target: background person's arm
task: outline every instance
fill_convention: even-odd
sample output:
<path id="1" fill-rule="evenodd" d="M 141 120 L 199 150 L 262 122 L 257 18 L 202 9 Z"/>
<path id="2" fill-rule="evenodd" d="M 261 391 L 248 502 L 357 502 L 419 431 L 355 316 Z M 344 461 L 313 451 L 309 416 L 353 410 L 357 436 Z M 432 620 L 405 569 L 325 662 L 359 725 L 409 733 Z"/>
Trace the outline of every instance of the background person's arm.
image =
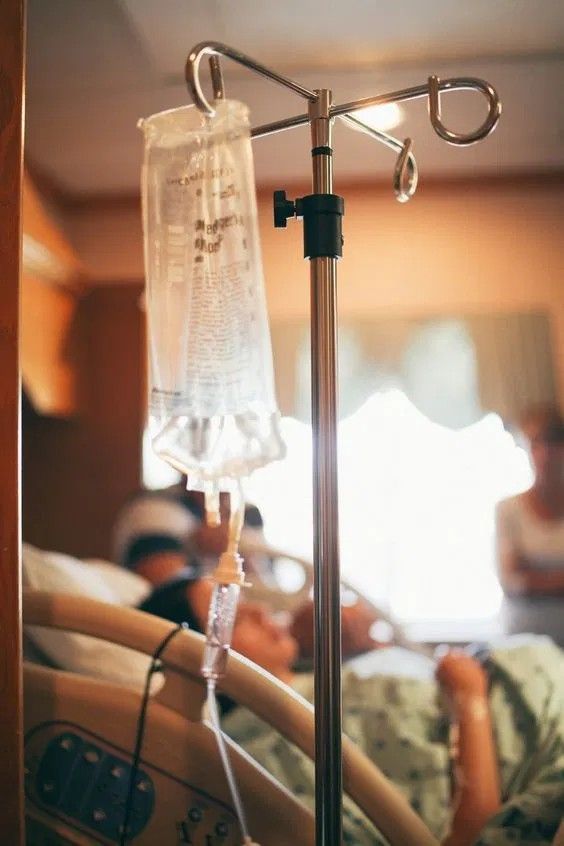
<path id="1" fill-rule="evenodd" d="M 528 568 L 522 561 L 518 566 L 517 572 L 522 594 L 528 595 L 547 596 L 564 596 L 564 567 L 561 569 L 539 569 Z"/>
<path id="2" fill-rule="evenodd" d="M 564 567 L 552 569 L 541 569 L 528 566 L 526 560 L 519 554 L 509 520 L 500 507 L 496 514 L 496 539 L 498 570 L 500 582 L 506 594 L 515 596 L 540 595 L 559 595 L 564 596 Z"/>

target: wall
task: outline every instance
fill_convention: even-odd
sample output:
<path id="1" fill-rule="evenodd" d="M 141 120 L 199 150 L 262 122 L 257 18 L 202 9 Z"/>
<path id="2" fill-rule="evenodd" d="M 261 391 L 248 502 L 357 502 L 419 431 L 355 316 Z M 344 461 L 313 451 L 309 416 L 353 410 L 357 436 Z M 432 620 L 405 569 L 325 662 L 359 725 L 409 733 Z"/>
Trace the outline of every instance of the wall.
<path id="1" fill-rule="evenodd" d="M 562 291 L 562 222 L 564 218 L 564 180 L 557 178 L 421 186 L 417 197 L 404 207 L 394 202 L 389 186 L 345 186 L 345 254 L 340 266 L 339 298 L 341 316 L 445 314 L 471 312 L 546 310 L 550 314 L 560 395 L 564 398 L 564 297 Z M 36 417 L 28 408 L 24 416 L 24 535 L 31 543 L 85 555 L 108 555 L 111 524 L 124 498 L 137 487 L 140 476 L 140 433 L 142 425 L 142 315 L 137 305 L 143 272 L 138 201 L 82 204 L 66 211 L 67 231 L 96 286 L 79 304 L 74 330 L 82 342 L 80 369 L 81 414 L 67 421 Z M 302 258 L 301 225 L 291 220 L 286 230 L 273 230 L 270 191 L 260 196 L 260 218 L 270 319 L 296 319 L 309 314 L 308 268 Z"/>
<path id="2" fill-rule="evenodd" d="M 549 176 L 428 184 L 423 180 L 413 201 L 402 206 L 393 200 L 391 186 L 338 186 L 346 201 L 344 258 L 340 265 L 339 301 L 341 315 L 350 317 L 374 314 L 414 315 L 547 309 L 551 319 L 560 394 L 564 398 L 564 293 L 562 289 L 562 222 L 564 218 L 564 177 L 555 173 Z M 138 201 L 75 207 L 68 216 L 69 233 L 92 276 L 102 282 L 141 280 L 143 274 Z M 270 319 L 299 318 L 309 313 L 308 271 L 302 258 L 301 225 L 291 220 L 286 230 L 272 229 L 271 192 L 263 192 L 258 199 Z M 288 190 L 289 197 L 299 195 L 300 188 Z"/>
<path id="3" fill-rule="evenodd" d="M 36 415 L 28 402 L 24 403 L 22 448 L 23 458 L 23 538 L 32 544 L 84 556 L 107 556 L 110 551 L 110 535 L 116 512 L 127 496 L 138 487 L 140 476 L 140 450 L 139 435 L 142 425 L 142 314 L 138 306 L 140 286 L 99 287 L 79 301 L 73 332 L 79 341 L 76 352 L 80 386 L 79 413 L 67 420 Z"/>

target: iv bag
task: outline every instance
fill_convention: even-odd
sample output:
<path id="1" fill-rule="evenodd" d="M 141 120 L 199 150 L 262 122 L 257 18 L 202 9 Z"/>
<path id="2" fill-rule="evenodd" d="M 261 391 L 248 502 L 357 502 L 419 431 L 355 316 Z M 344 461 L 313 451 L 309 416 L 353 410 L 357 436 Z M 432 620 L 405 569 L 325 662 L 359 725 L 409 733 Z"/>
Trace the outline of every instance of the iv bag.
<path id="1" fill-rule="evenodd" d="M 157 114 L 139 123 L 146 137 L 142 184 L 150 386 L 150 429 L 156 454 L 187 475 L 190 488 L 230 490 L 238 479 L 284 454 L 274 389 L 273 366 L 260 250 L 248 108 L 235 100 L 216 101 L 216 115 L 208 118 L 192 105 Z"/>

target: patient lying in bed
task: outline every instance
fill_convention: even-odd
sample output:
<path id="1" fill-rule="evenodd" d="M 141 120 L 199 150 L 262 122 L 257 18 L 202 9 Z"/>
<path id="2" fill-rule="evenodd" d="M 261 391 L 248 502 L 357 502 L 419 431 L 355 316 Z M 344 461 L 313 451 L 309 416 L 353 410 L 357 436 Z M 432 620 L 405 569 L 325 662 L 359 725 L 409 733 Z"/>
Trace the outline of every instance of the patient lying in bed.
<path id="1" fill-rule="evenodd" d="M 490 690 L 485 690 L 494 729 L 496 766 L 504 804 L 477 837 L 476 817 L 488 818 L 488 797 L 495 793 L 498 785 L 488 785 L 487 744 L 477 740 L 471 772 L 479 783 L 477 805 L 466 810 L 469 839 L 452 841 L 493 845 L 551 843 L 564 812 L 564 654 L 546 638 L 520 638 L 491 649 L 487 661 Z M 431 829 L 441 838 L 450 828 L 452 816 L 452 768 L 449 739 L 449 714 L 435 681 L 433 660 L 394 647 L 374 650 L 347 663 L 342 677 L 344 730 L 403 792 Z M 242 708 L 230 709 L 224 718 L 224 729 L 258 761 L 292 791 L 312 806 L 314 793 L 313 764 L 273 730 Z M 312 702 L 314 682 L 309 674 L 297 676 L 291 671 L 298 645 L 286 629 L 275 622 L 263 607 L 242 603 L 233 637 L 233 647 L 294 687 Z M 159 587 L 141 606 L 145 610 L 178 622 L 187 619 L 195 629 L 204 630 L 211 585 L 185 574 Z M 345 843 L 381 845 L 384 841 L 355 805 L 345 802 Z M 443 692 L 450 693 L 452 680 L 447 669 L 443 675 Z"/>
<path id="2" fill-rule="evenodd" d="M 144 491 L 132 497 L 119 514 L 114 530 L 114 556 L 125 569 L 140 575 L 156 587 L 178 577 L 187 567 L 194 576 L 202 577 L 214 570 L 219 556 L 227 546 L 229 515 L 229 496 L 221 497 L 221 525 L 211 527 L 206 525 L 203 494 L 187 489 L 185 484 L 179 484 L 161 491 Z M 311 603 L 303 604 L 309 593 L 307 584 L 295 594 L 282 591 L 277 584 L 269 556 L 256 551 L 257 546 L 265 545 L 262 517 L 254 506 L 246 505 L 243 533 L 247 547 L 255 545 L 255 551 L 245 555 L 245 571 L 251 583 L 244 595 L 265 601 L 274 611 L 289 611 L 301 606 L 294 620 L 293 633 L 299 643 L 301 656 L 307 659 L 312 658 L 313 618 Z M 358 603 L 343 608 L 343 651 L 345 655 L 355 655 L 374 646 L 368 632 L 376 617 L 365 604 Z"/>
<path id="3" fill-rule="evenodd" d="M 472 753 L 469 801 L 464 804 L 466 818 L 457 811 L 454 820 L 469 837 L 446 843 L 476 843 L 498 846 L 509 843 L 528 844 L 551 843 L 564 811 L 564 654 L 546 638 L 526 639 L 524 635 L 490 650 L 487 665 L 489 682 L 462 663 L 464 683 L 486 700 L 491 717 L 489 738 L 495 765 L 487 767 L 488 735 L 469 732 L 460 718 L 459 747 Z M 448 829 L 451 817 L 453 768 L 449 752 L 449 709 L 442 697 L 453 698 L 454 680 L 461 663 L 441 663 L 442 694 L 435 680 L 433 660 L 395 647 L 376 649 L 347 663 L 343 675 L 343 706 L 344 730 L 399 787 L 438 836 Z M 147 582 L 110 564 L 88 563 L 25 546 L 23 558 L 25 583 L 32 588 L 86 596 L 115 604 L 136 605 L 168 619 L 187 622 L 202 631 L 209 601 L 210 583 L 185 573 L 147 595 Z M 27 632 L 58 667 L 141 689 L 147 669 L 147 658 L 135 652 L 74 633 L 48 631 L 35 632 L 27 626 Z M 310 762 L 269 727 L 241 708 L 233 708 L 223 716 L 226 731 L 306 803 L 313 804 L 313 768 Z M 234 634 L 233 647 L 296 688 L 305 698 L 314 699 L 311 675 L 296 676 L 291 670 L 298 646 L 287 630 L 274 622 L 263 607 L 242 603 Z M 383 840 L 357 808 L 345 801 L 345 842 L 381 846 Z M 502 810 L 494 814 L 488 802 L 497 795 L 497 783 L 488 784 L 492 770 L 501 783 Z M 479 836 L 476 819 L 490 820 Z M 470 698 L 471 712 L 480 703 Z M 490 742 L 492 722 L 496 744 Z"/>
<path id="4" fill-rule="evenodd" d="M 503 805 L 499 812 L 485 815 L 486 825 L 476 827 L 473 810 L 467 812 L 468 840 L 454 839 L 448 843 L 475 843 L 481 846 L 500 846 L 507 843 L 528 844 L 552 843 L 559 821 L 564 817 L 563 678 L 564 661 L 552 643 L 538 641 L 492 651 L 488 663 L 490 682 L 489 701 L 494 727 Z M 369 654 L 347 664 L 343 676 L 343 730 L 407 796 L 409 802 L 440 839 L 450 830 L 452 801 L 452 768 L 449 755 L 448 720 L 429 666 L 425 668 L 425 658 L 417 658 L 418 667 L 410 660 L 412 674 L 403 669 L 401 651 L 393 648 Z M 314 775 L 312 762 L 266 725 L 242 709 L 236 709 L 224 718 L 224 730 L 293 792 L 313 807 Z M 382 844 L 382 838 L 355 806 L 344 800 L 344 841 L 358 846 Z M 313 701 L 313 680 L 308 676 L 294 678 L 293 686 L 305 697 Z"/>

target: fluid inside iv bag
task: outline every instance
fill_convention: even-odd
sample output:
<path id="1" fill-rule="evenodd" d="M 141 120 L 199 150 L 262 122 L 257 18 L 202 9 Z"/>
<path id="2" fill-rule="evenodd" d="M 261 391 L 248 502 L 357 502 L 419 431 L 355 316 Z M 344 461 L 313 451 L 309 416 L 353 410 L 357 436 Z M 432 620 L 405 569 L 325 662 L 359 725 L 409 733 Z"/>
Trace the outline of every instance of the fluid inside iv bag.
<path id="1" fill-rule="evenodd" d="M 283 455 L 284 449 L 279 430 L 259 238 L 248 111 L 242 103 L 218 100 L 216 115 L 208 119 L 194 107 L 184 107 L 155 115 L 140 123 L 145 135 L 145 153 L 142 182 L 150 376 L 150 428 L 156 453 L 188 476 L 190 487 L 231 489 L 234 480 Z"/>

